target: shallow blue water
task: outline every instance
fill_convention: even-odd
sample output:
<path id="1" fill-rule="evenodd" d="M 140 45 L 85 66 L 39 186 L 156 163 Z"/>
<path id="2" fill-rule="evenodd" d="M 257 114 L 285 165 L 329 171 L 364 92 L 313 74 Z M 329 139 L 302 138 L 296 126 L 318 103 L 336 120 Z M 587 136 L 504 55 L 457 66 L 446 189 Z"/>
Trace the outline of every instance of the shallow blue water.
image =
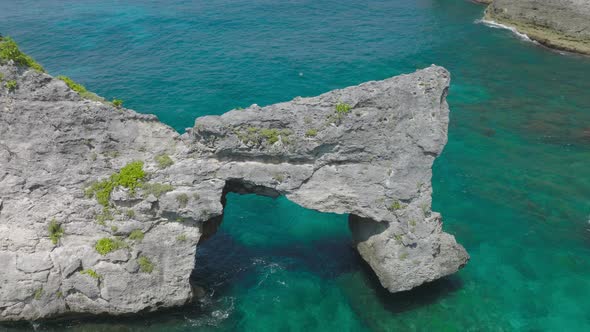
<path id="1" fill-rule="evenodd" d="M 454 234 L 473 256 L 470 263 L 461 273 L 407 293 L 390 295 L 383 291 L 352 249 L 345 216 L 321 214 L 298 207 L 284 199 L 229 195 L 225 219 L 219 233 L 200 248 L 194 280 L 210 292 L 205 301 L 187 307 L 133 319 L 106 318 L 38 325 L 39 330 L 104 331 L 295 331 L 299 330 L 388 331 L 590 331 L 590 157 L 590 58 L 556 53 L 521 40 L 505 30 L 493 29 L 475 22 L 481 15 L 484 7 L 461 0 L 367 0 L 133 1 L 0 1 L 0 32 L 13 36 L 24 50 L 36 58 L 52 75 L 66 74 L 104 97 L 125 99 L 125 105 L 142 112 L 157 114 L 161 120 L 181 131 L 193 125 L 195 116 L 222 113 L 234 107 L 256 103 L 264 105 L 413 71 L 434 63 L 447 67 L 454 75 L 450 94 L 451 118 L 449 143 L 434 167 L 434 209 L 443 213 L 446 230 Z"/>

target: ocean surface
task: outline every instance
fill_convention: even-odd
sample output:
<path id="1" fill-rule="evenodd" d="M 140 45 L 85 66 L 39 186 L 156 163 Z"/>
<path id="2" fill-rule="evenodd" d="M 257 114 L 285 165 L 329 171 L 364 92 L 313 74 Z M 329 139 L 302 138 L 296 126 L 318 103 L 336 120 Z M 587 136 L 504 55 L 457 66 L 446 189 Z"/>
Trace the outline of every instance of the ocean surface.
<path id="1" fill-rule="evenodd" d="M 200 115 L 219 114 L 254 103 L 265 105 L 410 72 L 434 63 L 450 69 L 453 79 L 448 101 L 452 110 L 448 144 L 434 167 L 434 210 L 443 213 L 445 230 L 455 235 L 471 254 L 470 264 L 458 274 L 405 293 L 388 295 L 352 248 L 346 217 L 309 211 L 283 199 L 230 194 L 225 217 L 220 231 L 199 249 L 193 281 L 207 290 L 207 298 L 189 306 L 133 318 L 102 318 L 0 327 L 5 331 L 168 331 L 590 331 L 590 58 L 554 52 L 519 38 L 511 32 L 477 23 L 485 7 L 462 0 L 138 0 L 121 1 L 105 0 L 0 0 L 0 32 L 16 39 L 22 49 L 42 63 L 51 75 L 67 75 L 104 97 L 124 99 L 126 107 L 155 115 L 181 133 Z"/>

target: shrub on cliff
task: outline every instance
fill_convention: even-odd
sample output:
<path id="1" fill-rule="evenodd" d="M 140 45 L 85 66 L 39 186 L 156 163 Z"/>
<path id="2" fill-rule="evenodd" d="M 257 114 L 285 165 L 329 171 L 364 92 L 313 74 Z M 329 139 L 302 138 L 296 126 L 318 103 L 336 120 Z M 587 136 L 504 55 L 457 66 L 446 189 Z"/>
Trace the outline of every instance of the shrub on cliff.
<path id="1" fill-rule="evenodd" d="M 87 270 L 80 271 L 81 274 L 90 276 L 91 277 L 95 279 L 100 279 L 101 277 L 100 273 L 99 275 L 95 270 L 89 269 L 85 269 Z"/>
<path id="2" fill-rule="evenodd" d="M 8 80 L 10 81 L 6 81 L 4 85 L 10 91 L 15 90 L 17 87 L 17 82 L 14 80 Z"/>
<path id="3" fill-rule="evenodd" d="M 141 271 L 145 273 L 149 273 L 153 272 L 154 268 L 154 265 L 148 257 L 144 256 L 140 256 L 137 261 Z"/>
<path id="4" fill-rule="evenodd" d="M 144 233 L 139 229 L 136 229 L 131 232 L 128 238 L 131 240 L 135 241 L 140 242 L 142 241 L 144 237 Z"/>
<path id="5" fill-rule="evenodd" d="M 64 231 L 60 224 L 59 225 L 54 217 L 50 222 L 48 226 L 48 230 L 49 236 L 53 244 L 57 244 L 63 235 Z"/>
<path id="6" fill-rule="evenodd" d="M 180 204 L 178 205 L 182 208 L 186 207 L 189 201 L 189 197 L 186 193 L 183 193 L 176 195 L 176 201 Z"/>
<path id="7" fill-rule="evenodd" d="M 31 57 L 22 52 L 18 47 L 16 43 L 12 38 L 8 37 L 3 37 L 0 41 L 0 63 L 5 63 L 11 60 L 16 64 L 20 66 L 28 67 L 40 72 L 45 72 L 44 68 Z"/>
<path id="8" fill-rule="evenodd" d="M 81 94 L 85 92 L 87 92 L 86 88 L 82 85 L 74 81 L 70 78 L 66 76 L 61 75 L 56 77 L 56 78 L 61 80 L 65 82 L 68 87 L 79 94 Z"/>
<path id="9" fill-rule="evenodd" d="M 109 238 L 101 238 L 96 242 L 95 246 L 95 250 L 100 254 L 104 256 L 111 252 L 116 250 L 121 249 L 128 247 L 126 243 L 121 240 L 117 238 L 113 239 Z"/>
<path id="10" fill-rule="evenodd" d="M 142 183 L 140 187 L 141 187 L 142 191 L 143 191 L 142 196 L 144 198 L 148 197 L 149 195 L 153 195 L 158 198 L 165 193 L 174 190 L 173 186 L 169 184 L 157 183 Z"/>
<path id="11" fill-rule="evenodd" d="M 158 168 L 163 169 L 168 167 L 174 164 L 174 162 L 170 157 L 169 155 L 165 154 L 162 154 L 158 155 L 154 158 L 158 165 Z"/>
<path id="12" fill-rule="evenodd" d="M 146 174 L 143 168 L 144 163 L 141 161 L 136 161 L 128 164 L 121 169 L 119 173 L 112 174 L 108 179 L 101 181 L 95 182 L 89 187 L 85 191 L 86 196 L 90 198 L 95 197 L 100 204 L 106 207 L 109 203 L 110 196 L 115 187 L 121 186 L 129 189 L 131 193 L 135 193 L 135 189 L 141 185 Z"/>
<path id="13" fill-rule="evenodd" d="M 352 108 L 349 104 L 343 103 L 338 103 L 335 107 L 337 113 L 340 114 L 344 114 L 349 113 Z"/>
<path id="14" fill-rule="evenodd" d="M 113 99 L 112 101 L 112 105 L 117 108 L 121 108 L 123 104 L 123 100 L 119 99 Z"/>
<path id="15" fill-rule="evenodd" d="M 61 75 L 56 78 L 64 81 L 69 88 L 76 92 L 83 98 L 95 101 L 105 102 L 104 98 L 101 97 L 89 91 L 82 85 L 74 81 L 70 78 L 66 76 Z"/>
<path id="16" fill-rule="evenodd" d="M 313 137 L 317 136 L 318 131 L 316 130 L 318 129 L 310 129 L 306 131 L 305 136 L 308 137 Z"/>

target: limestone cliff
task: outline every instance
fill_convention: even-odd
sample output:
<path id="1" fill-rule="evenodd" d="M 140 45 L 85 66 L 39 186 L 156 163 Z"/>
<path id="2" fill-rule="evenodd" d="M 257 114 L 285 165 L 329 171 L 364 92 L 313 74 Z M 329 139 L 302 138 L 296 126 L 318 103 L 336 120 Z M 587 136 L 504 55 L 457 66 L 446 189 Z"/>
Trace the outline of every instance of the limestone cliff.
<path id="1" fill-rule="evenodd" d="M 0 262 L 0 320 L 34 320 L 68 314 L 127 314 L 181 305 L 192 299 L 189 277 L 194 267 L 198 242 L 213 234 L 222 217 L 226 192 L 249 192 L 273 196 L 282 195 L 305 207 L 321 211 L 349 214 L 351 232 L 359 252 L 377 274 L 383 286 L 393 292 L 406 290 L 457 271 L 468 262 L 468 255 L 452 236 L 442 231 L 441 215 L 431 211 L 431 166 L 446 144 L 449 109 L 445 100 L 450 78 L 445 68 L 433 66 L 415 73 L 330 92 L 315 98 L 303 98 L 262 108 L 254 105 L 244 110 L 233 110 L 223 115 L 198 118 L 193 129 L 181 136 L 152 116 L 138 113 L 89 96 L 74 85 L 9 60 L 0 63 Z"/>
<path id="2" fill-rule="evenodd" d="M 519 32 L 527 35 L 532 39 L 546 46 L 571 52 L 590 54 L 590 1 L 586 0 L 494 0 L 486 10 L 485 19 L 516 28 Z"/>

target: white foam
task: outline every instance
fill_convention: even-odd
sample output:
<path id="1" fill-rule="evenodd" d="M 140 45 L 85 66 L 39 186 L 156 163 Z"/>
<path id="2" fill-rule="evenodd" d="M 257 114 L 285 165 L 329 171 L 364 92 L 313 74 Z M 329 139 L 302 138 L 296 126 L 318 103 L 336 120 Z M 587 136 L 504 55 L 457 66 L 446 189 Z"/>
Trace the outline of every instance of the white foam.
<path id="1" fill-rule="evenodd" d="M 507 26 L 500 23 L 498 23 L 494 21 L 483 19 L 479 19 L 474 22 L 476 23 L 480 23 L 492 28 L 505 29 L 510 31 L 521 39 L 530 42 L 537 44 L 539 44 L 537 42 L 533 40 L 527 35 L 518 31 L 518 30 L 513 27 Z"/>

